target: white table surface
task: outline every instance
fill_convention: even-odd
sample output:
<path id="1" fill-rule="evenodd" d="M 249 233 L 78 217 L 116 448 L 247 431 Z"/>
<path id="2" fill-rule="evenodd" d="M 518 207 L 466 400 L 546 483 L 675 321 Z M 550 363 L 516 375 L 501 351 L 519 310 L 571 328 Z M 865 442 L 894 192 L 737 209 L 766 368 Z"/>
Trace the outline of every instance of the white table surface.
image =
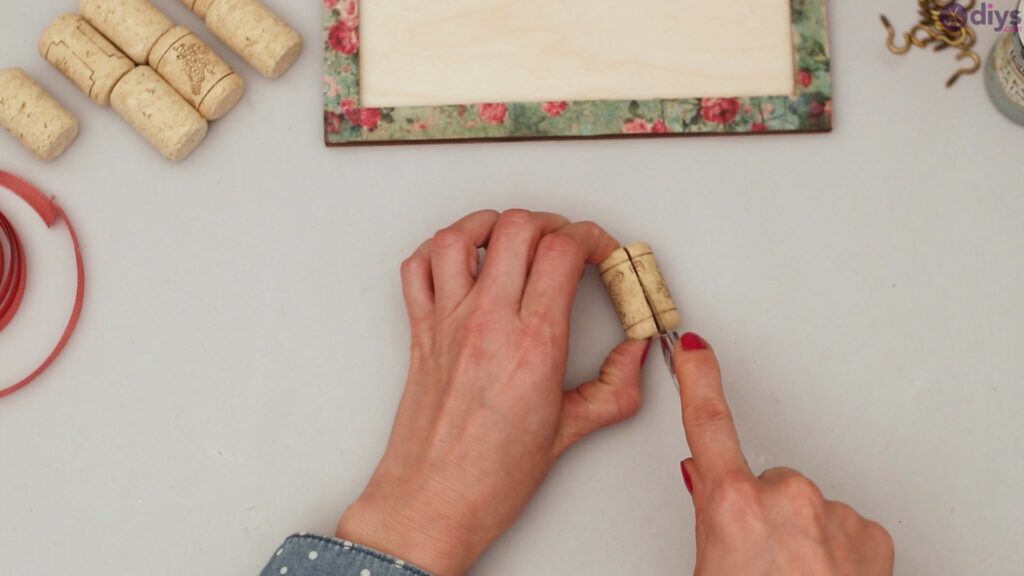
<path id="1" fill-rule="evenodd" d="M 836 130 L 823 135 L 329 149 L 321 145 L 321 2 L 270 2 L 301 31 L 309 46 L 294 69 L 277 82 L 263 80 L 220 44 L 214 44 L 249 80 L 249 93 L 190 160 L 175 166 L 163 160 L 109 109 L 98 109 L 35 53 L 36 38 L 51 19 L 75 3 L 0 1 L 0 66 L 22 65 L 81 118 L 84 131 L 66 155 L 50 165 L 37 162 L 10 137 L 0 137 L 0 164 L 55 194 L 80 228 L 90 282 L 80 330 L 59 362 L 36 385 L 0 402 L 0 574 L 104 576 L 112 574 L 256 574 L 283 537 L 296 530 L 331 533 L 340 511 L 357 495 L 382 451 L 404 380 L 406 333 L 398 276 L 399 261 L 433 231 L 474 208 L 529 207 L 597 221 L 623 239 L 653 243 L 685 312 L 686 328 L 700 331 L 717 347 L 751 466 L 793 465 L 817 480 L 827 496 L 847 501 L 890 528 L 898 545 L 898 575 L 1018 575 L 1024 560 L 1020 539 L 1024 461 L 1024 261 L 1024 200 L 1020 177 L 1023 128 L 1007 121 L 990 105 L 979 75 L 948 91 L 942 86 L 955 65 L 951 56 L 920 52 L 900 58 L 886 52 L 877 13 L 884 9 L 903 27 L 913 18 L 914 2 L 832 2 L 831 11 Z M 646 368 L 646 405 L 633 421 L 589 439 L 565 456 L 521 521 L 481 559 L 477 574 L 683 574 L 693 565 L 692 511 L 679 476 L 678 461 L 686 456 L 674 391 L 657 357 Z M 62 231 L 46 231 L 6 193 L 0 205 L 17 222 L 29 245 L 34 277 L 22 316 L 0 336 L 0 371 L 8 381 L 43 356 L 70 302 L 70 257 Z M 588 378 L 620 334 L 597 278 L 592 273 L 581 288 L 573 334 L 570 379 Z M 209 39 L 209 32 L 177 2 L 160 0 L 161 8 Z M 980 43 L 986 51 L 996 34 L 986 31 Z"/>

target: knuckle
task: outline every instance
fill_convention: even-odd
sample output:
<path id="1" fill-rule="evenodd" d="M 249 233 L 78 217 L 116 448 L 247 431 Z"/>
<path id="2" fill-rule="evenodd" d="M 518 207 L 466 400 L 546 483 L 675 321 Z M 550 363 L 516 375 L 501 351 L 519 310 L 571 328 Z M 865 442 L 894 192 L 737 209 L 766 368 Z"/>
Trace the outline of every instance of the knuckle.
<path id="1" fill-rule="evenodd" d="M 400 271 L 403 278 L 407 279 L 424 270 L 424 268 L 429 267 L 429 263 L 428 259 L 422 256 L 410 256 L 401 263 Z"/>
<path id="2" fill-rule="evenodd" d="M 466 235 L 463 231 L 453 228 L 445 228 L 437 232 L 433 238 L 433 246 L 440 249 L 445 249 L 467 245 L 469 241 Z"/>
<path id="3" fill-rule="evenodd" d="M 505 226 L 521 226 L 529 224 L 532 221 L 533 217 L 532 213 L 526 210 L 520 209 L 511 209 L 502 212 L 498 218 L 498 224 Z"/>
<path id="4" fill-rule="evenodd" d="M 829 511 L 836 521 L 845 527 L 858 527 L 864 524 L 864 520 L 850 505 L 840 502 L 831 502 L 829 505 Z"/>
<path id="5" fill-rule="evenodd" d="M 832 513 L 834 520 L 842 526 L 846 533 L 851 534 L 864 534 L 885 533 L 885 530 L 878 524 L 863 517 L 852 507 L 844 503 L 832 503 Z"/>
<path id="6" fill-rule="evenodd" d="M 775 467 L 766 470 L 762 473 L 761 478 L 763 479 L 771 477 L 780 478 L 787 477 L 794 474 L 799 474 L 794 470 L 787 467 Z"/>
<path id="7" fill-rule="evenodd" d="M 709 496 L 710 503 L 709 510 L 713 521 L 720 527 L 736 528 L 748 526 L 755 522 L 761 513 L 762 507 L 760 495 L 757 484 L 753 479 L 739 474 L 729 474 L 717 480 Z"/>
<path id="8" fill-rule="evenodd" d="M 583 250 L 578 241 L 570 236 L 560 233 L 554 233 L 546 236 L 541 240 L 540 249 L 550 253 L 561 254 L 578 255 L 582 254 Z"/>
<path id="9" fill-rule="evenodd" d="M 805 476 L 799 475 L 794 475 L 787 478 L 781 482 L 781 487 L 786 495 L 790 500 L 823 505 L 824 499 L 820 490 L 814 482 Z"/>
<path id="10" fill-rule="evenodd" d="M 687 407 L 684 414 L 685 420 L 695 427 L 702 428 L 727 424 L 731 424 L 732 418 L 730 410 L 724 400 L 716 398 L 711 398 L 698 401 Z"/>
<path id="11" fill-rule="evenodd" d="M 587 220 L 579 222 L 578 225 L 582 232 L 589 237 L 594 238 L 602 236 L 606 234 L 603 228 L 595 222 Z"/>
<path id="12" fill-rule="evenodd" d="M 890 557 L 894 555 L 895 549 L 894 539 L 888 530 L 878 523 L 873 521 L 866 521 L 868 526 L 868 531 L 880 551 Z"/>
<path id="13" fill-rule="evenodd" d="M 783 500 L 782 506 L 786 509 L 796 524 L 812 539 L 819 541 L 826 537 L 826 511 L 825 502 L 818 487 L 810 480 L 803 476 L 795 475 L 780 482 L 780 487 Z"/>

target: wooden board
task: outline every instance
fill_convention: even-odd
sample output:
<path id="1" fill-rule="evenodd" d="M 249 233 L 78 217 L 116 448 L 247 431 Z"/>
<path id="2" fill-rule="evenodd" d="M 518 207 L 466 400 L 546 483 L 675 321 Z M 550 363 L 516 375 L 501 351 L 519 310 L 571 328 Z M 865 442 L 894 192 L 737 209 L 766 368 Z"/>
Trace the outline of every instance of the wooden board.
<path id="1" fill-rule="evenodd" d="M 831 79 L 824 0 L 633 0 L 629 3 L 596 0 L 327 0 L 324 93 L 326 142 L 331 145 L 418 141 L 593 137 L 639 134 L 737 133 L 830 130 L 831 126 Z"/>
<path id="2" fill-rule="evenodd" d="M 361 9 L 361 96 L 364 106 L 450 105 L 477 102 L 522 102 L 621 99 L 655 99 L 712 96 L 748 96 L 790 93 L 794 79 L 789 0 L 474 0 L 374 0 L 363 2 Z"/>

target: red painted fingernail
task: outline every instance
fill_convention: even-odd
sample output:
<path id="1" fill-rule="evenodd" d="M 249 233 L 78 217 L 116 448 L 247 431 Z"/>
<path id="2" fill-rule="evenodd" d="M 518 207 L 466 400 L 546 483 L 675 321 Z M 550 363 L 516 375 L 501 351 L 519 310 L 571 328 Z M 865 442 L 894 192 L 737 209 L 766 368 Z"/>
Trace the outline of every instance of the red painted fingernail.
<path id="1" fill-rule="evenodd" d="M 644 352 L 642 356 L 641 365 L 645 364 L 647 358 L 651 348 L 652 342 L 651 340 L 648 340 L 647 345 Z"/>
<path id="2" fill-rule="evenodd" d="M 692 478 L 687 470 L 685 465 L 685 461 L 680 461 L 680 467 L 685 485 L 688 491 L 692 496 L 693 490 Z"/>
<path id="3" fill-rule="evenodd" d="M 689 332 L 683 335 L 680 340 L 681 346 L 684 351 L 693 351 L 706 350 L 708 346 L 704 339 L 695 333 Z"/>

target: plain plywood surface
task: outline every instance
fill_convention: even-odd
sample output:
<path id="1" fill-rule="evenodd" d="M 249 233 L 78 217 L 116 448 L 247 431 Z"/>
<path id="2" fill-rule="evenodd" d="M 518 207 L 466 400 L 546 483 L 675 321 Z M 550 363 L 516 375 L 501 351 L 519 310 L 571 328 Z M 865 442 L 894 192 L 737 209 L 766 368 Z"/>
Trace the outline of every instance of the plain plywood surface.
<path id="1" fill-rule="evenodd" d="M 706 335 L 721 355 L 729 394 L 752 466 L 791 465 L 815 477 L 828 497 L 849 501 L 894 532 L 899 576 L 1017 575 L 1024 561 L 1020 540 L 1024 462 L 1024 262 L 1024 204 L 1019 173 L 1022 130 L 994 111 L 977 76 L 944 90 L 953 57 L 922 52 L 899 59 L 885 50 L 878 12 L 906 24 L 915 8 L 876 0 L 832 3 L 836 131 L 819 135 L 327 149 L 322 144 L 320 25 L 322 2 L 269 1 L 311 44 L 295 68 L 278 82 L 265 81 L 217 42 L 176 0 L 161 0 L 158 6 L 211 42 L 251 84 L 237 110 L 213 126 L 206 142 L 182 165 L 168 164 L 110 110 L 97 108 L 35 54 L 37 34 L 73 1 L 41 4 L 0 0 L 0 54 L 4 65 L 21 65 L 83 121 L 81 139 L 53 165 L 35 161 L 15 140 L 0 134 L 0 166 L 24 175 L 56 195 L 79 225 L 90 283 L 80 331 L 51 373 L 27 390 L 0 402 L 0 575 L 256 574 L 283 537 L 292 531 L 330 532 L 343 506 L 357 495 L 382 451 L 404 380 L 405 320 L 398 280 L 398 262 L 436 229 L 474 208 L 526 206 L 599 221 L 625 241 L 650 241 L 683 310 L 684 326 Z M 646 371 L 646 403 L 634 421 L 588 440 L 567 455 L 518 524 L 482 560 L 475 573 L 491 576 L 681 574 L 693 567 L 692 515 L 677 466 L 684 455 L 674 388 L 654 354 Z M 582 286 L 574 325 L 569 380 L 589 378 L 622 331 L 593 272 Z M 70 303 L 65 237 L 44 232 L 27 215 L 17 220 L 32 250 L 37 298 Z M 63 309 L 47 315 L 31 304 L 37 319 L 0 334 L 0 371 L 11 376 L 58 333 Z M 981 32 L 982 51 L 995 39 Z"/>
<path id="2" fill-rule="evenodd" d="M 793 84 L 793 58 L 790 10 L 788 0 L 563 0 L 377 0 L 361 4 L 360 67 L 362 104 L 369 106 L 406 106 L 487 102 L 673 98 L 790 94 Z"/>

